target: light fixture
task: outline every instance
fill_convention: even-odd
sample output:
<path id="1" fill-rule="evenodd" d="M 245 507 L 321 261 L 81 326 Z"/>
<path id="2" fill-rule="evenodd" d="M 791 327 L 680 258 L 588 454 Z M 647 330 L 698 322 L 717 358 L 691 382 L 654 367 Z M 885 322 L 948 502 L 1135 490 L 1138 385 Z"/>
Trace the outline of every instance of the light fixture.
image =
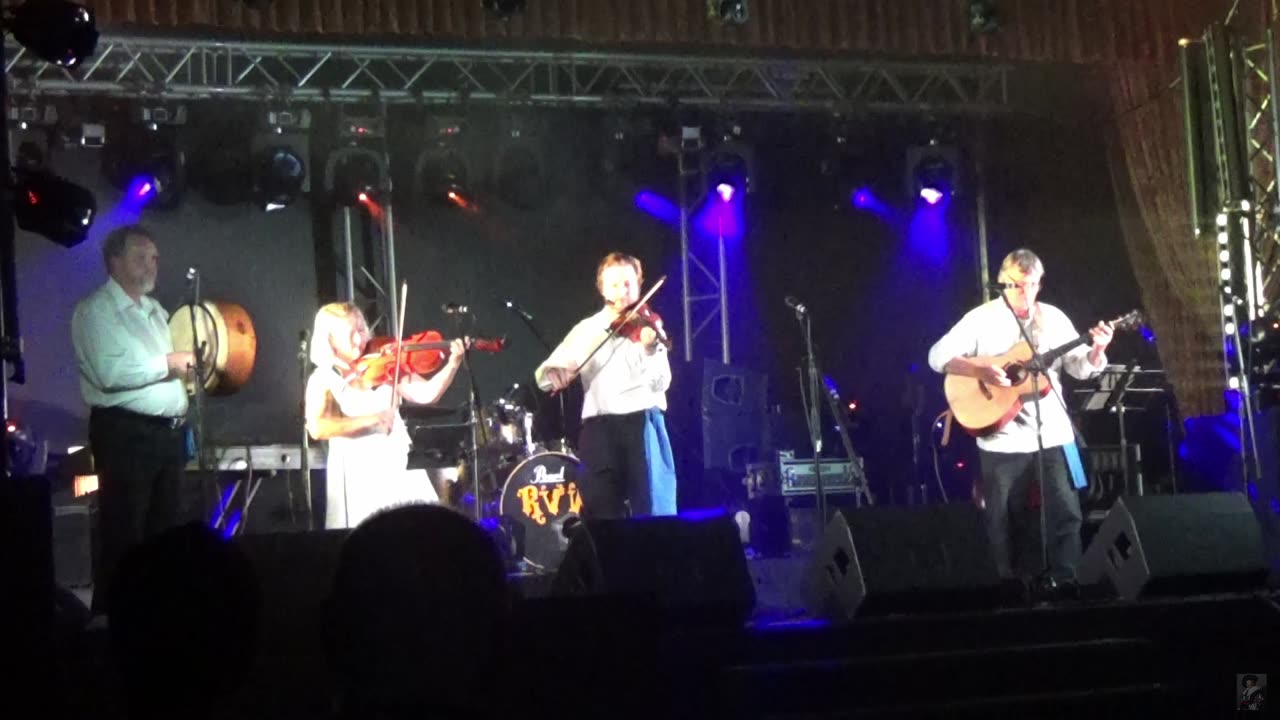
<path id="1" fill-rule="evenodd" d="M 958 153 L 954 147 L 940 144 L 937 140 L 931 140 L 927 146 L 916 146 L 908 148 L 906 169 L 908 191 L 910 196 L 918 198 L 929 205 L 938 205 L 958 192 Z"/>
<path id="2" fill-rule="evenodd" d="M 69 248 L 84 242 L 96 214 L 96 201 L 92 193 L 81 186 L 54 175 L 43 169 L 33 170 L 14 168 L 14 214 L 18 227 L 41 235 L 58 244 Z"/>
<path id="3" fill-rule="evenodd" d="M 254 136 L 252 143 L 252 193 L 255 204 L 267 212 L 282 209 L 297 201 L 298 196 L 310 192 L 309 149 L 308 131 L 311 125 L 311 116 L 308 109 L 304 108 L 299 111 L 281 110 L 268 112 L 265 129 Z"/>
<path id="4" fill-rule="evenodd" d="M 81 4 L 67 0 L 28 0 L 24 4 L 8 13 L 5 22 L 7 27 L 24 47 L 43 60 L 71 69 L 78 65 L 96 50 L 98 35 L 93 11 Z"/>
<path id="5" fill-rule="evenodd" d="M 331 153 L 326 164 L 325 181 L 326 190 L 335 202 L 341 205 L 350 206 L 380 201 L 383 190 L 386 184 L 387 172 L 385 159 L 372 150 L 362 147 L 347 147 L 338 149 Z"/>
<path id="6" fill-rule="evenodd" d="M 984 33 L 992 33 L 999 29 L 999 17 L 995 0 L 969 0 L 968 11 L 970 28 L 975 32 Z"/>
<path id="7" fill-rule="evenodd" d="M 749 5 L 748 0 L 707 0 L 707 7 L 708 17 L 716 19 L 725 24 L 745 24 L 749 19 Z"/>
<path id="8" fill-rule="evenodd" d="M 437 116 L 431 119 L 427 133 L 430 139 L 427 147 L 419 153 L 414 170 L 415 193 L 429 203 L 474 210 L 476 206 L 471 187 L 471 171 L 470 164 L 461 145 L 464 125 L 461 119 L 447 116 Z"/>
<path id="9" fill-rule="evenodd" d="M 541 151 L 530 136 L 527 119 L 515 117 L 508 121 L 507 136 L 495 156 L 493 171 L 493 185 L 498 196 L 514 208 L 532 210 L 544 206 L 551 197 L 552 186 Z"/>
<path id="10" fill-rule="evenodd" d="M 735 123 L 731 123 L 730 128 L 723 132 L 721 142 L 703 155 L 705 173 L 708 187 L 724 202 L 729 202 L 737 193 L 750 194 L 755 193 L 755 153 L 753 148 L 741 139 L 742 128 Z"/>
<path id="11" fill-rule="evenodd" d="M 177 127 L 186 124 L 187 116 L 185 105 L 139 107 L 134 109 L 131 123 L 122 128 L 122 132 L 104 147 L 103 169 L 108 179 L 115 187 L 126 192 L 126 201 L 140 204 L 144 201 L 151 207 L 161 210 L 174 210 L 180 205 L 185 194 L 187 182 L 187 155 L 179 143 Z"/>

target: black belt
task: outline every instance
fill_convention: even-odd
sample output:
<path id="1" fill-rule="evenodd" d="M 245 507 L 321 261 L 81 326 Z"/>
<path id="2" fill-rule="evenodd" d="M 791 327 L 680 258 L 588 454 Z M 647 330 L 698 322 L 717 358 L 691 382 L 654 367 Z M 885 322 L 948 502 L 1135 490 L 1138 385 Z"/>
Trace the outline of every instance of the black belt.
<path id="1" fill-rule="evenodd" d="M 175 430 L 182 427 L 186 421 L 186 417 L 174 417 L 143 414 L 120 407 L 106 407 L 96 406 L 91 408 L 91 415 L 97 415 L 117 419 L 133 421 L 165 429 Z"/>

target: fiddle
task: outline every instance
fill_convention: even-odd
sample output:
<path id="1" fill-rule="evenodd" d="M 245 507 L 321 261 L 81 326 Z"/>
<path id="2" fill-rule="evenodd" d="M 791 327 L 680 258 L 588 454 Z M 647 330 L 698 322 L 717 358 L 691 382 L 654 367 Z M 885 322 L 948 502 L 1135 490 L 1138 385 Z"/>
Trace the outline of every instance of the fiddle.
<path id="1" fill-rule="evenodd" d="M 662 318 L 646 304 L 642 303 L 630 308 L 611 323 L 610 331 L 618 336 L 626 338 L 634 342 L 642 342 L 641 331 L 646 328 L 653 330 L 657 336 L 658 340 L 669 351 L 672 347 L 672 342 L 662 327 Z"/>
<path id="2" fill-rule="evenodd" d="M 343 379 L 349 383 L 358 382 L 363 385 L 373 387 L 393 382 L 397 376 L 407 376 L 411 373 L 428 375 L 440 369 L 447 360 L 452 343 L 435 330 L 428 330 L 408 336 L 399 344 L 394 337 L 380 336 L 371 338 L 366 345 L 364 354 L 353 363 Z M 498 352 L 505 348 L 505 338 L 492 339 L 468 338 L 466 344 L 468 348 L 485 352 Z"/>

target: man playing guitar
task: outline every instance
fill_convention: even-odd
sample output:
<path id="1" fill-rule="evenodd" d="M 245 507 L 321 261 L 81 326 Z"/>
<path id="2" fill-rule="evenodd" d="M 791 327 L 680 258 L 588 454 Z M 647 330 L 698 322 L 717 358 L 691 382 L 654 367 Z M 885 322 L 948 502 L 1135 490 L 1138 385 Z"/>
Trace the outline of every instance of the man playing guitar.
<path id="1" fill-rule="evenodd" d="M 929 365 L 937 372 L 976 378 L 986 385 L 1004 387 L 1015 384 L 989 356 L 999 356 L 1023 339 L 1019 324 L 1026 329 L 1038 352 L 1068 343 L 1079 336 L 1069 318 L 1056 307 L 1036 301 L 1044 272 L 1042 261 L 1030 250 L 1018 249 L 1004 258 L 998 277 L 1013 314 L 1000 297 L 970 310 L 929 352 Z M 1015 511 L 1014 521 L 1027 516 L 1028 494 L 1036 482 L 1037 438 L 1036 403 L 1028 397 L 1011 421 L 978 438 L 986 526 L 997 569 L 1003 578 L 1013 578 L 1015 548 L 1010 530 L 1011 508 Z M 1045 568 L 1054 580 L 1071 580 L 1081 554 L 1081 507 L 1069 472 L 1067 452 L 1074 452 L 1074 432 L 1064 404 L 1055 390 L 1038 403 L 1042 422 L 1046 551 L 1048 567 L 1021 574 L 1032 575 Z M 1106 367 L 1105 349 L 1112 340 L 1113 326 L 1103 321 L 1090 330 L 1093 345 L 1077 347 L 1051 363 L 1039 381 L 1041 389 L 1059 386 L 1059 369 L 1064 369 L 1078 379 L 1089 379 Z"/>

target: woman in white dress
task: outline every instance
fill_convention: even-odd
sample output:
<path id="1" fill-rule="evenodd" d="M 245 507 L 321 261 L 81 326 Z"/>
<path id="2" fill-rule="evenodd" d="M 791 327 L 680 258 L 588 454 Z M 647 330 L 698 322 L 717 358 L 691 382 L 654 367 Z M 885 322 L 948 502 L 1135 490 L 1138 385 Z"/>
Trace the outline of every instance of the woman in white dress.
<path id="1" fill-rule="evenodd" d="M 358 380 L 349 383 L 344 377 L 365 350 L 371 335 L 362 311 L 352 303 L 332 303 L 320 308 L 315 319 L 310 358 L 316 367 L 308 379 L 305 400 L 307 430 L 314 439 L 328 441 L 325 528 L 351 528 L 381 509 L 409 502 L 438 502 L 437 495 L 425 470 L 407 470 L 411 441 L 405 424 L 394 404 L 391 383 L 370 388 Z M 449 387 L 463 358 L 463 342 L 454 340 L 444 366 L 429 379 L 414 373 L 401 374 L 397 390 L 401 401 L 416 404 L 436 403 Z"/>

